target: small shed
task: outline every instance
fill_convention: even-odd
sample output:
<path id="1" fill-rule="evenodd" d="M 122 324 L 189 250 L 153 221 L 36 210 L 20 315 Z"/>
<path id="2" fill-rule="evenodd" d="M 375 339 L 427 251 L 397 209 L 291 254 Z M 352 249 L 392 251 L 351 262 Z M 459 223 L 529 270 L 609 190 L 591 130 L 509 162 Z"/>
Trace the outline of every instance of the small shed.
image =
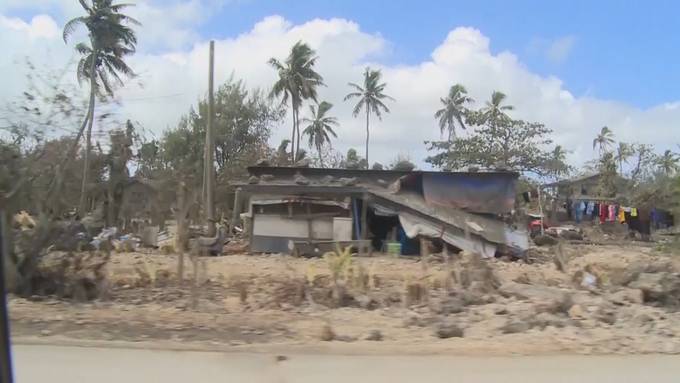
<path id="1" fill-rule="evenodd" d="M 241 215 L 247 223 L 245 230 L 250 236 L 251 252 L 289 252 L 293 242 L 334 242 L 348 240 L 361 241 L 363 247 L 369 242 L 374 250 L 384 249 L 388 243 L 396 241 L 402 243 L 402 250 L 409 248 L 409 242 L 428 238 L 442 245 L 478 253 L 488 257 L 494 255 L 497 250 L 521 253 L 528 248 L 527 232 L 510 223 L 514 205 L 517 174 L 512 172 L 446 172 L 332 169 L 277 167 L 251 167 L 249 182 L 236 183 L 235 214 L 232 221 L 243 211 Z"/>

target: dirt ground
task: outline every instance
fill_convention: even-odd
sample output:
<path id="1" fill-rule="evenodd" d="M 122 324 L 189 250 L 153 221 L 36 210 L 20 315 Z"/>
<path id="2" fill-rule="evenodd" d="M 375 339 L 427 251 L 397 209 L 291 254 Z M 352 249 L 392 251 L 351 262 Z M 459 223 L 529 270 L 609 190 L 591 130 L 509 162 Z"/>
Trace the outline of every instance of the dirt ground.
<path id="1" fill-rule="evenodd" d="M 533 262 L 478 259 L 471 255 L 456 255 L 450 263 L 437 256 L 422 260 L 377 254 L 370 258 L 353 258 L 352 266 L 339 276 L 337 285 L 333 283 L 327 259 L 294 258 L 286 255 L 233 255 L 200 259 L 195 289 L 191 262 L 187 259 L 183 284 L 177 278 L 178 255 L 164 255 L 157 251 L 114 254 L 108 266 L 108 295 L 86 303 L 52 297 L 10 298 L 11 329 L 16 340 L 94 340 L 193 345 L 198 348 L 225 347 L 239 349 L 289 349 L 295 347 L 350 352 L 490 354 L 498 355 L 558 353 L 680 353 L 680 294 L 680 258 L 663 253 L 651 245 L 628 242 L 614 245 L 565 245 L 532 249 Z"/>

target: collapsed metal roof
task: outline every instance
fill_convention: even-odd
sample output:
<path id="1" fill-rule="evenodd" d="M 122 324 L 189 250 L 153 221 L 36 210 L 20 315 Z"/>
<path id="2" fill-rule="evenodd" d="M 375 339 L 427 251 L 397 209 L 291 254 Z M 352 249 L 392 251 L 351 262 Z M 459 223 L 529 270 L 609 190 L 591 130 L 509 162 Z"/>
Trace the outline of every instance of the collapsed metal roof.
<path id="1" fill-rule="evenodd" d="M 249 183 L 234 183 L 246 193 L 260 195 L 279 195 L 283 199 L 295 196 L 336 196 L 341 195 L 365 198 L 371 206 L 385 214 L 395 212 L 409 237 L 420 235 L 440 239 L 459 248 L 491 257 L 499 247 L 516 252 L 524 252 L 528 247 L 528 235 L 524 228 L 513 225 L 510 219 L 514 204 L 517 173 L 507 172 L 454 173 L 444 172 L 424 172 L 268 167 L 249 167 L 252 178 Z"/>

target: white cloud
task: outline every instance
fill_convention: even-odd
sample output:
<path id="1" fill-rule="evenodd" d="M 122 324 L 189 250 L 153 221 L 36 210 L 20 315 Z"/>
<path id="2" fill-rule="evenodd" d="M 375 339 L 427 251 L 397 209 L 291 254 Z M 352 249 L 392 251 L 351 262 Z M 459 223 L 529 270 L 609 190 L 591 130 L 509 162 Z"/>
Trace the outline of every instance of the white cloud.
<path id="1" fill-rule="evenodd" d="M 29 39 L 43 38 L 50 39 L 60 35 L 61 32 L 55 21 L 49 15 L 38 15 L 33 17 L 29 24 L 20 18 L 9 18 L 0 14 L 0 28 L 8 30 L 12 32 L 16 32 L 27 35 Z"/>
<path id="2" fill-rule="evenodd" d="M 292 45 L 299 40 L 307 41 L 319 54 L 318 69 L 328 85 L 320 90 L 320 99 L 336 104 L 332 111 L 341 122 L 335 147 L 343 151 L 350 147 L 362 150 L 365 137 L 365 120 L 351 116 L 352 104 L 341 101 L 348 90 L 347 81 L 360 82 L 363 69 L 367 64 L 381 69 L 388 84 L 386 92 L 398 101 L 390 104 L 392 111 L 381 121 L 371 120 L 371 161 L 388 163 L 399 154 L 406 154 L 419 163 L 427 154 L 423 141 L 439 139 L 439 130 L 433 117 L 441 97 L 451 85 L 459 82 L 465 85 L 480 105 L 497 89 L 509 95 L 508 101 L 516 107 L 514 117 L 543 122 L 554 131 L 554 141 L 574 151 L 571 158 L 577 164 L 593 155 L 591 143 L 600 126 L 607 125 L 614 130 L 617 139 L 657 144 L 660 150 L 674 148 L 678 141 L 676 121 L 680 121 L 680 104 L 677 99 L 645 110 L 616 101 L 572 95 L 558 78 L 541 76 L 532 72 L 511 52 L 491 53 L 489 38 L 474 28 L 455 28 L 433 52 L 431 58 L 415 65 L 386 65 L 373 61 L 390 49 L 390 43 L 379 35 L 363 32 L 358 24 L 345 19 L 316 19 L 300 24 L 294 24 L 277 15 L 265 18 L 240 35 L 216 41 L 216 82 L 225 81 L 232 73 L 246 80 L 249 86 L 268 88 L 275 79 L 275 72 L 266 63 L 270 57 L 284 58 Z M 193 32 L 192 23 L 201 23 L 205 15 L 191 13 L 193 1 L 177 2 L 171 5 L 187 7 L 186 19 L 170 22 L 161 28 L 172 29 L 173 24 L 187 30 L 183 42 L 174 47 L 164 42 L 164 34 L 148 30 L 154 25 L 146 23 L 140 35 L 150 35 L 140 42 L 140 52 L 129 60 L 135 70 L 143 87 L 131 85 L 120 91 L 123 117 L 138 120 L 148 129 L 158 133 L 174 124 L 207 89 L 208 43 Z M 65 62 L 71 55 L 72 47 L 64 45 L 59 36 L 36 40 L 30 38 L 30 33 L 0 25 L 0 44 L 10 47 L 9 54 L 14 60 L 0 58 L 0 69 L 17 69 L 16 58 L 29 53 L 37 60 L 48 46 L 55 52 L 49 63 Z M 0 89 L 0 102 L 20 93 L 21 82 L 11 70 L 2 70 L 2 83 L 10 76 L 9 86 Z M 289 135 L 290 123 L 285 123 L 275 131 L 272 144 Z"/>
<path id="3" fill-rule="evenodd" d="M 548 60 L 554 63 L 562 63 L 567 59 L 571 52 L 574 46 L 576 39 L 572 36 L 565 36 L 560 38 L 559 38 L 552 41 L 547 48 L 545 53 Z"/>
<path id="4" fill-rule="evenodd" d="M 226 0 L 173 0 L 171 1 L 137 1 L 135 7 L 131 7 L 126 10 L 127 14 L 141 22 L 145 33 L 139 35 L 140 49 L 180 49 L 189 47 L 200 39 L 200 35 L 193 28 L 208 19 L 213 12 L 224 4 Z"/>

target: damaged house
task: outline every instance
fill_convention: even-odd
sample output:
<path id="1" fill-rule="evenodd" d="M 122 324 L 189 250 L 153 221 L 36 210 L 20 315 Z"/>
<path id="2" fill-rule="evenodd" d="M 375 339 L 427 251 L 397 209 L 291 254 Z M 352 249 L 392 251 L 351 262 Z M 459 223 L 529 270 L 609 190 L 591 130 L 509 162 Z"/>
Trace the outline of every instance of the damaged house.
<path id="1" fill-rule="evenodd" d="M 385 251 L 396 247 L 401 254 L 420 254 L 420 239 L 425 239 L 446 251 L 467 251 L 490 257 L 500 254 L 521 255 L 528 247 L 527 231 L 514 221 L 515 188 L 518 174 L 511 172 L 474 172 L 466 173 L 414 171 L 328 169 L 257 166 L 248 168 L 250 175 L 249 182 L 235 184 L 235 218 L 240 211 L 249 236 L 251 252 L 268 252 L 321 253 L 334 248 L 335 243 L 355 246 L 360 252 Z"/>

